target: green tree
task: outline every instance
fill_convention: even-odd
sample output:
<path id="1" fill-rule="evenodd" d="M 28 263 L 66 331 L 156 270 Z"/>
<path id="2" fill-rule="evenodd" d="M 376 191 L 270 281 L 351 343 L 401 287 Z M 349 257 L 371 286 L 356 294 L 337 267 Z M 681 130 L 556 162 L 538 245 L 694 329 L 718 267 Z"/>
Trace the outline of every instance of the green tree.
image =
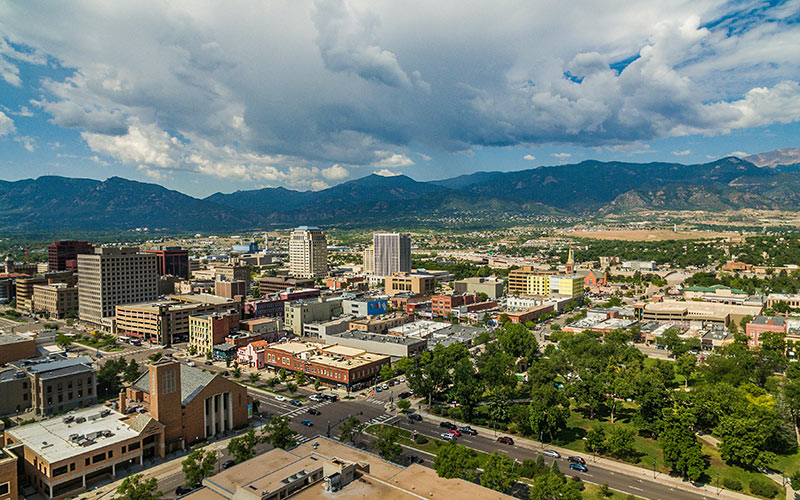
<path id="1" fill-rule="evenodd" d="M 525 325 L 517 323 L 507 323 L 497 332 L 497 338 L 504 351 L 517 358 L 521 357 L 526 359 L 530 359 L 537 355 L 539 351 L 539 345 L 534 335 Z"/>
<path id="2" fill-rule="evenodd" d="M 339 441 L 350 441 L 354 446 L 358 438 L 363 432 L 366 426 L 365 424 L 355 417 L 351 417 L 339 425 L 340 431 Z"/>
<path id="3" fill-rule="evenodd" d="M 606 447 L 611 455 L 621 459 L 629 459 L 635 456 L 636 452 L 634 445 L 634 431 L 626 427 L 619 425 L 614 425 L 609 432 L 606 442 Z"/>
<path id="4" fill-rule="evenodd" d="M 411 402 L 409 400 L 406 399 L 398 401 L 397 405 L 400 410 L 404 413 L 405 413 L 409 410 L 411 406 Z"/>
<path id="5" fill-rule="evenodd" d="M 482 486 L 502 492 L 508 491 L 516 482 L 519 478 L 519 473 L 515 470 L 514 463 L 509 457 L 498 452 L 493 452 L 487 459 L 483 466 L 483 471 L 480 476 L 480 482 Z"/>
<path id="6" fill-rule="evenodd" d="M 198 449 L 189 454 L 181 463 L 186 485 L 192 487 L 199 485 L 205 477 L 210 477 L 214 473 L 217 456 L 217 451 L 210 451 L 206 452 L 202 449 Z"/>
<path id="7" fill-rule="evenodd" d="M 304 372 L 296 372 L 295 378 L 295 382 L 296 382 L 298 386 L 302 386 L 306 384 L 307 382 L 307 378 Z"/>
<path id="8" fill-rule="evenodd" d="M 162 492 L 158 488 L 158 484 L 156 478 L 150 478 L 144 481 L 142 473 L 126 477 L 116 490 L 115 500 L 156 500 L 162 496 Z"/>
<path id="9" fill-rule="evenodd" d="M 255 456 L 255 445 L 257 444 L 258 440 L 253 429 L 251 429 L 244 435 L 232 438 L 228 443 L 227 450 L 233 457 L 236 463 L 241 463 Z"/>
<path id="10" fill-rule="evenodd" d="M 374 445 L 380 456 L 386 460 L 391 461 L 396 461 L 400 456 L 402 452 L 402 447 L 397 442 L 399 435 L 399 431 L 393 427 L 384 426 L 378 429 L 375 434 L 376 438 Z"/>
<path id="11" fill-rule="evenodd" d="M 298 387 L 298 385 L 296 383 L 290 382 L 286 384 L 287 391 L 291 394 L 293 394 L 297 391 Z"/>
<path id="12" fill-rule="evenodd" d="M 124 370 L 123 379 L 128 383 L 132 383 L 136 381 L 140 376 L 138 363 L 132 358 L 125 368 Z"/>
<path id="13" fill-rule="evenodd" d="M 563 392 L 559 391 L 551 385 L 546 385 L 534 390 L 531 396 L 532 401 L 529 406 L 529 422 L 531 429 L 535 435 L 542 437 L 547 436 L 551 442 L 554 435 L 566 428 L 567 422 L 570 416 L 569 401 Z"/>
<path id="14" fill-rule="evenodd" d="M 452 442 L 449 444 L 440 446 L 434 460 L 434 467 L 439 477 L 451 479 L 454 478 L 459 478 L 471 481 L 474 479 L 479 462 L 476 452 L 465 446 L 459 445 Z"/>
<path id="15" fill-rule="evenodd" d="M 251 383 L 256 384 L 260 379 L 260 374 L 257 372 L 253 372 L 249 374 L 249 379 Z"/>
<path id="16" fill-rule="evenodd" d="M 468 421 L 472 419 L 476 407 L 479 402 L 484 389 L 479 377 L 471 360 L 467 358 L 463 358 L 456 363 L 452 373 L 453 381 L 452 387 L 450 393 L 452 399 L 459 403 L 464 417 Z"/>
<path id="17" fill-rule="evenodd" d="M 394 377 L 394 371 L 391 366 L 390 364 L 386 364 L 384 365 L 383 365 L 379 373 L 379 375 L 380 379 L 385 381 L 390 379 Z"/>
<path id="18" fill-rule="evenodd" d="M 293 446 L 297 443 L 294 439 L 294 431 L 291 430 L 288 424 L 288 417 L 274 417 L 264 428 L 265 435 L 262 439 L 262 441 L 269 443 L 274 447 L 285 449 Z"/>
<path id="19" fill-rule="evenodd" d="M 281 382 L 285 381 L 287 379 L 288 375 L 288 373 L 286 369 L 285 368 L 281 368 L 278 373 L 279 378 Z"/>
<path id="20" fill-rule="evenodd" d="M 197 349 L 195 345 L 190 345 L 187 350 L 187 351 L 190 356 L 195 356 L 197 353 Z"/>
<path id="21" fill-rule="evenodd" d="M 763 412 L 759 415 L 752 406 L 750 415 L 739 414 L 724 416 L 714 432 L 721 440 L 719 448 L 722 459 L 729 463 L 738 465 L 752 469 L 760 468 L 769 466 L 776 456 L 769 448 L 768 444 L 777 426 L 776 417 Z"/>
<path id="22" fill-rule="evenodd" d="M 596 426 L 588 431 L 586 437 L 586 446 L 591 452 L 602 454 L 605 448 L 606 435 L 604 430 L 602 427 Z"/>
<path id="23" fill-rule="evenodd" d="M 319 377 L 315 377 L 314 382 L 314 387 L 315 391 L 319 391 L 320 388 L 322 383 Z"/>
<path id="24" fill-rule="evenodd" d="M 702 455 L 702 448 L 695 435 L 694 426 L 695 421 L 692 413 L 686 410 L 670 411 L 665 416 L 662 429 L 659 435 L 659 443 L 662 448 L 665 463 L 682 476 L 692 481 L 698 481 L 703 474 L 705 469 L 705 461 Z"/>
<path id="25" fill-rule="evenodd" d="M 690 353 L 685 353 L 678 358 L 674 364 L 674 373 L 685 378 L 685 387 L 688 387 L 688 383 L 691 376 L 695 370 L 697 362 L 697 357 Z"/>
<path id="26" fill-rule="evenodd" d="M 232 371 L 232 373 L 233 377 L 237 379 L 241 377 L 241 369 L 237 364 Z"/>

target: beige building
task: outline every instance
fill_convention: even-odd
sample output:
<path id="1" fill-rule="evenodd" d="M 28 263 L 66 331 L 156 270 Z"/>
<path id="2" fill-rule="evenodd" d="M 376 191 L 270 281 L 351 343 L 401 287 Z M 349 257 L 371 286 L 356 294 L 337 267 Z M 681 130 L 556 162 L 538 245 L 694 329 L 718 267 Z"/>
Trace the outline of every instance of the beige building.
<path id="1" fill-rule="evenodd" d="M 227 263 L 216 263 L 212 266 L 214 273 L 213 279 L 230 282 L 237 281 L 244 281 L 245 295 L 250 289 L 250 266 L 234 258 L 229 260 Z"/>
<path id="2" fill-rule="evenodd" d="M 239 314 L 233 310 L 228 312 L 208 314 L 189 317 L 189 348 L 194 347 L 198 354 L 206 354 L 212 352 L 213 346 L 224 342 L 224 340 L 232 331 L 236 331 L 239 327 Z"/>
<path id="3" fill-rule="evenodd" d="M 295 277 L 317 279 L 327 275 L 327 240 L 324 232 L 316 227 L 300 226 L 291 233 L 289 243 L 290 274 Z"/>
<path id="4" fill-rule="evenodd" d="M 504 283 L 501 279 L 493 278 L 471 277 L 453 282 L 454 290 L 457 294 L 473 294 L 482 293 L 486 294 L 489 299 L 496 299 L 504 296 Z"/>
<path id="5" fill-rule="evenodd" d="M 302 335 L 304 324 L 320 321 L 327 321 L 343 314 L 342 297 L 334 298 L 320 298 L 296 301 L 285 303 L 284 308 L 284 328 L 291 331 L 296 335 Z"/>
<path id="6" fill-rule="evenodd" d="M 159 278 L 156 255 L 151 253 L 140 253 L 137 247 L 124 247 L 118 248 L 104 247 L 95 249 L 95 254 L 78 254 L 78 277 L 80 284 L 78 292 L 78 311 L 81 320 L 96 325 L 102 325 L 104 319 L 115 315 L 115 305 L 138 303 L 157 299 Z"/>
<path id="7" fill-rule="evenodd" d="M 412 294 L 431 295 L 435 289 L 435 279 L 432 275 L 422 274 L 396 273 L 389 276 L 386 276 L 384 282 L 386 294 L 391 296 L 401 293 L 411 292 Z"/>
<path id="8" fill-rule="evenodd" d="M 374 246 L 370 245 L 363 250 L 362 253 L 363 266 L 362 270 L 365 275 L 372 275 L 375 270 L 375 251 Z"/>
<path id="9" fill-rule="evenodd" d="M 33 312 L 33 302 L 34 286 L 47 284 L 47 280 L 42 276 L 34 276 L 36 277 L 24 278 L 20 278 L 16 279 L 16 310 L 29 313 Z"/>
<path id="10" fill-rule="evenodd" d="M 67 286 L 64 282 L 50 285 L 35 285 L 33 296 L 33 308 L 34 312 L 43 312 L 47 314 L 52 318 L 62 318 L 68 313 L 77 313 L 78 309 L 78 288 Z"/>
<path id="11" fill-rule="evenodd" d="M 707 323 L 718 324 L 726 326 L 732 322 L 737 324 L 746 316 L 754 317 L 760 314 L 762 309 L 760 306 L 730 305 L 732 304 L 689 301 L 685 302 L 677 301 L 662 301 L 635 305 L 639 319 L 646 321 L 662 321 L 678 323 Z"/>
<path id="12" fill-rule="evenodd" d="M 215 281 L 214 288 L 214 294 L 221 297 L 232 299 L 237 296 L 246 297 L 248 290 L 247 282 L 242 280 L 236 280 L 232 281 L 224 280 L 222 281 Z"/>
<path id="13" fill-rule="evenodd" d="M 226 312 L 230 310 L 238 311 L 238 305 L 233 300 L 206 294 L 194 295 L 172 295 L 167 299 L 141 303 L 116 306 L 116 331 L 118 335 L 138 338 L 160 344 L 170 344 L 189 340 L 190 320 L 192 316 Z"/>
<path id="14" fill-rule="evenodd" d="M 396 312 L 378 316 L 356 319 L 349 322 L 348 326 L 349 330 L 353 330 L 372 333 L 385 333 L 390 329 L 410 322 L 412 319 L 411 315 L 403 312 Z"/>

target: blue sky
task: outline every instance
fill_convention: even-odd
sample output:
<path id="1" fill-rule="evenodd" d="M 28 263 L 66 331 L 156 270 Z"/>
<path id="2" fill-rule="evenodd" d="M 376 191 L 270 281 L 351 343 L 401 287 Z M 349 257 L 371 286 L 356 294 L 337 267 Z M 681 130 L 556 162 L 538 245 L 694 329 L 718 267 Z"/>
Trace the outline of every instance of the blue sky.
<path id="1" fill-rule="evenodd" d="M 515 170 L 587 160 L 706 162 L 718 157 L 800 146 L 800 6 L 799 2 L 639 1 L 632 9 L 629 2 L 570 2 L 567 6 L 550 2 L 380 2 L 329 0 L 285 2 L 231 1 L 222 8 L 210 3 L 144 1 L 125 5 L 86 0 L 61 5 L 50 2 L 0 0 L 0 178 L 10 180 L 48 175 L 98 178 L 117 176 L 157 183 L 197 196 L 277 185 L 298 189 L 318 189 L 371 173 L 406 174 L 419 180 L 439 179 L 482 170 Z"/>

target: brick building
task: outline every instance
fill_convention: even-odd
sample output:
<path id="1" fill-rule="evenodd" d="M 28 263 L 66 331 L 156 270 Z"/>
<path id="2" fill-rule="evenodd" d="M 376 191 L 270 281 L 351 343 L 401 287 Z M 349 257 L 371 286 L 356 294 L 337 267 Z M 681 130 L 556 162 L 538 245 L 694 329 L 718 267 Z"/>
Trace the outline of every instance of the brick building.
<path id="1" fill-rule="evenodd" d="M 224 281 L 217 280 L 214 285 L 214 291 L 215 295 L 231 299 L 237 296 L 245 297 L 247 294 L 247 284 L 244 280 Z"/>
<path id="2" fill-rule="evenodd" d="M 275 276 L 273 277 L 263 277 L 258 280 L 260 293 L 265 295 L 284 291 L 291 288 L 296 289 L 313 288 L 315 283 L 312 279 L 297 278 L 288 276 Z"/>
<path id="3" fill-rule="evenodd" d="M 177 276 L 188 280 L 190 276 L 189 259 L 188 250 L 177 247 L 168 247 L 163 249 L 146 250 L 146 253 L 155 254 L 157 259 L 157 265 L 159 276 Z"/>
<path id="4" fill-rule="evenodd" d="M 66 270 L 77 271 L 77 255 L 82 254 L 90 254 L 94 252 L 94 246 L 86 241 L 53 241 L 48 247 L 48 271 L 62 271 Z"/>
<path id="5" fill-rule="evenodd" d="M 783 333 L 787 333 L 787 322 L 785 317 L 777 316 L 764 316 L 758 315 L 745 326 L 745 332 L 748 338 L 748 344 L 749 348 L 754 349 L 761 345 L 759 338 L 761 334 L 768 332 Z"/>
<path id="6" fill-rule="evenodd" d="M 439 294 L 431 296 L 431 312 L 434 317 L 446 317 L 451 314 L 452 310 L 461 306 L 472 304 L 478 302 L 477 296 L 473 294 Z"/>
<path id="7" fill-rule="evenodd" d="M 383 366 L 390 364 L 390 357 L 369 353 L 363 350 L 339 345 L 327 346 L 323 344 L 293 341 L 275 344 L 271 344 L 265 348 L 265 362 L 267 366 L 277 370 L 283 368 L 289 371 L 305 373 L 308 377 L 317 377 L 327 383 L 349 386 L 370 380 L 377 376 Z"/>
<path id="8" fill-rule="evenodd" d="M 227 312 L 207 314 L 194 316 L 189 316 L 189 347 L 196 349 L 197 353 L 203 355 L 212 352 L 214 345 L 223 343 L 225 338 L 233 331 L 236 331 L 239 327 L 239 314 L 234 311 L 227 311 Z"/>
<path id="9" fill-rule="evenodd" d="M 353 330 L 372 333 L 385 333 L 390 329 L 402 325 L 413 320 L 409 314 L 402 312 L 396 312 L 384 315 L 353 320 L 349 322 L 348 326 L 349 330 Z"/>
<path id="10" fill-rule="evenodd" d="M 20 360 L 36 356 L 36 341 L 33 336 L 25 335 L 12 334 L 0 334 L 0 365 L 14 361 Z"/>

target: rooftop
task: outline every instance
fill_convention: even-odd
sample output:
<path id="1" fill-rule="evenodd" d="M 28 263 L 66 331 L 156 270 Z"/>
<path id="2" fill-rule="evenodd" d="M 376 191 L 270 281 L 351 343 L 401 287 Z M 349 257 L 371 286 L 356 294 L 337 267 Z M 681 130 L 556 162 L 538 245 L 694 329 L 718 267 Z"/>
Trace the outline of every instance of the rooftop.
<path id="1" fill-rule="evenodd" d="M 68 415 L 75 418 L 67 423 L 64 416 L 55 417 L 9 429 L 8 433 L 51 464 L 139 436 L 139 432 L 132 429 L 128 423 L 122 421 L 127 417 L 118 412 L 102 406 L 95 406 L 90 408 L 80 409 Z M 75 423 L 83 418 L 84 422 Z M 84 439 L 78 439 L 81 435 Z"/>
<path id="2" fill-rule="evenodd" d="M 186 405 L 217 375 L 214 373 L 209 373 L 197 368 L 190 367 L 183 364 L 179 364 L 180 368 L 181 388 L 181 395 L 182 405 Z M 146 393 L 150 392 L 149 370 L 133 383 L 133 387 Z"/>
<path id="3" fill-rule="evenodd" d="M 22 342 L 32 341 L 35 340 L 33 337 L 29 336 L 20 335 L 12 333 L 8 334 L 0 334 L 0 345 L 7 344 L 12 344 Z"/>
<path id="4" fill-rule="evenodd" d="M 357 330 L 351 330 L 339 333 L 329 334 L 326 336 L 332 339 L 352 339 L 375 342 L 400 344 L 407 345 L 411 345 L 422 341 L 418 338 L 387 334 L 381 334 L 364 332 Z M 335 346 L 341 348 L 342 346 Z"/>
<path id="5" fill-rule="evenodd" d="M 92 366 L 92 359 L 87 356 L 72 358 L 61 358 L 54 360 L 44 358 L 32 360 L 25 360 L 14 363 L 15 365 L 23 368 L 30 373 L 45 373 L 60 370 L 63 368 L 81 365 Z"/>

